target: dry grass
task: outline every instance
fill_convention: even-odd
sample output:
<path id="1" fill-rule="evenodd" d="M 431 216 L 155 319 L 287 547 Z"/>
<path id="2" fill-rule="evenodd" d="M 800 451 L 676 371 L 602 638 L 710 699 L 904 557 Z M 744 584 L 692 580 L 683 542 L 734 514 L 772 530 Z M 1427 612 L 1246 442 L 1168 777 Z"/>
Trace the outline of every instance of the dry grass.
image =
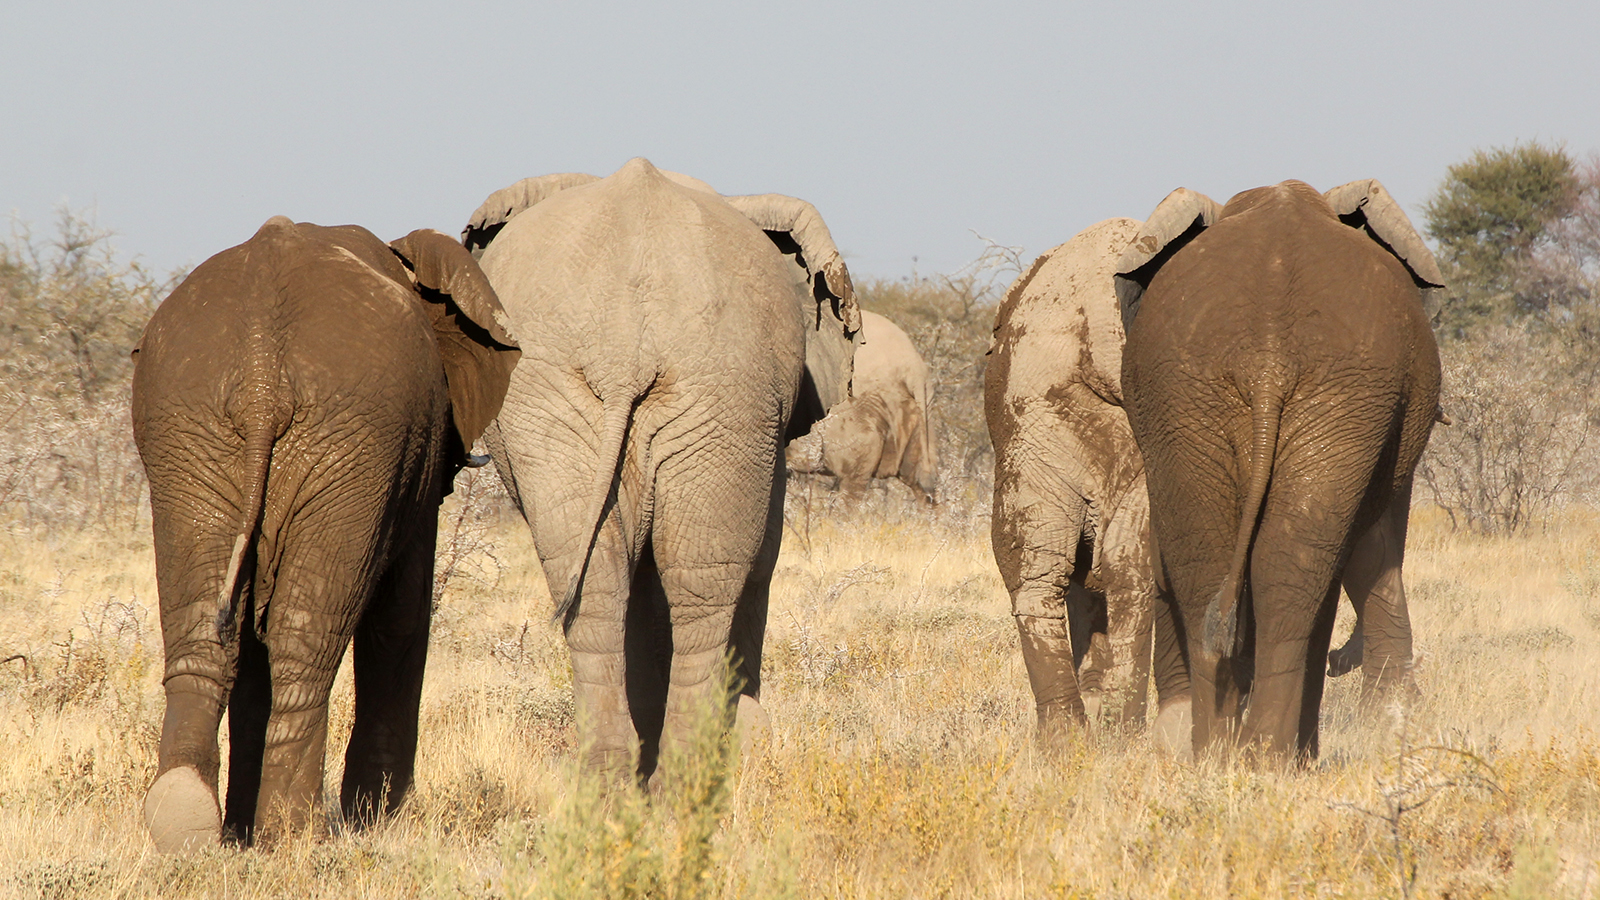
<path id="1" fill-rule="evenodd" d="M 1048 755 L 1033 746 L 1031 701 L 983 522 L 972 518 L 929 519 L 888 497 L 859 515 L 813 515 L 806 543 L 792 536 L 775 581 L 764 701 L 774 728 L 735 769 L 701 765 L 682 792 L 652 803 L 628 791 L 606 797 L 572 777 L 574 731 L 565 652 L 547 620 L 549 601 L 521 524 L 497 523 L 488 534 L 501 563 L 445 586 L 427 682 L 418 783 L 401 816 L 371 831 L 260 853 L 219 849 L 189 861 L 152 855 L 139 823 L 139 800 L 153 773 L 160 714 L 159 641 L 148 527 L 76 536 L 0 533 L 0 659 L 0 693 L 0 896 L 433 897 L 617 896 L 726 897 L 1594 897 L 1600 892 L 1600 516 L 1570 513 L 1548 533 L 1503 539 L 1451 534 L 1438 513 L 1415 515 L 1409 578 L 1425 698 L 1406 720 L 1357 710 L 1355 678 L 1332 682 L 1325 707 L 1324 756 L 1310 771 L 1282 773 L 1206 761 L 1186 767 L 1155 755 L 1140 737 L 1093 735 Z M 341 678 L 333 721 L 348 727 L 349 684 Z M 338 784 L 338 752 L 330 754 L 329 784 Z"/>

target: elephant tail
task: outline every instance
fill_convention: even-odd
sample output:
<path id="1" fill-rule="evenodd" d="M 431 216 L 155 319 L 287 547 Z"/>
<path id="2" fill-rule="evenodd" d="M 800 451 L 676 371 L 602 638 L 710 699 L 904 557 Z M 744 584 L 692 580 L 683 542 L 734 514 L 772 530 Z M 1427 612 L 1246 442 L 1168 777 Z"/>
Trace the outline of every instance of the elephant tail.
<path id="1" fill-rule="evenodd" d="M 582 521 L 588 523 L 582 551 L 563 598 L 555 610 L 552 621 L 568 627 L 576 613 L 580 587 L 591 557 L 615 481 L 635 399 L 633 392 L 623 391 L 612 394 L 602 401 L 600 444 L 596 459 L 595 479 L 588 517 Z"/>
<path id="2" fill-rule="evenodd" d="M 1225 581 L 1207 608 L 1203 630 L 1203 643 L 1207 653 L 1237 655 L 1241 652 L 1242 630 L 1239 626 L 1240 610 L 1239 601 L 1251 550 L 1273 468 L 1280 421 L 1286 393 L 1285 379 L 1267 377 L 1258 382 L 1252 398 L 1252 445 L 1249 477 L 1232 559 Z"/>
<path id="3" fill-rule="evenodd" d="M 266 488 L 273 446 L 279 430 L 269 422 L 261 422 L 248 429 L 241 457 L 244 479 L 244 503 L 240 510 L 241 516 L 222 587 L 217 599 L 216 629 L 219 637 L 226 643 L 237 622 L 239 601 L 243 593 L 239 590 L 246 552 L 259 528 L 265 502 Z"/>

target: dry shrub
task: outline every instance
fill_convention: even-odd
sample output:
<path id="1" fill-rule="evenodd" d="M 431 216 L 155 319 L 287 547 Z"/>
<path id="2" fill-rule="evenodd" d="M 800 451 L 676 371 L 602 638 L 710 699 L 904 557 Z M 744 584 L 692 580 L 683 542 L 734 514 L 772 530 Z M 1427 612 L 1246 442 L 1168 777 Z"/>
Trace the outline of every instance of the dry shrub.
<path id="1" fill-rule="evenodd" d="M 112 246 L 110 232 L 97 228 L 86 214 L 62 210 L 54 238 L 38 240 L 23 226 L 14 226 L 11 238 L 0 243 L 0 377 L 6 388 L 0 392 L 0 507 L 16 507 L 24 528 L 130 527 L 141 515 L 144 477 L 132 439 L 128 408 L 132 366 L 130 354 L 151 312 L 180 277 L 156 278 L 137 263 L 120 262 Z"/>
<path id="2" fill-rule="evenodd" d="M 107 605 L 106 598 L 151 595 L 150 549 L 115 533 L 79 536 L 39 551 L 30 537 L 0 531 L 0 646 L 28 651 L 39 673 L 26 681 L 17 662 L 0 669 L 0 834 L 0 896 L 218 896 L 380 896 L 1034 897 L 1401 896 L 1401 878 L 1418 897 L 1582 897 L 1600 883 L 1600 692 L 1596 543 L 1600 519 L 1558 515 L 1550 530 L 1506 537 L 1451 530 L 1443 511 L 1418 510 L 1407 566 L 1423 696 L 1402 731 L 1390 717 L 1362 711 L 1358 678 L 1333 679 L 1324 706 L 1323 759 L 1301 772 L 1209 760 L 1187 767 L 1157 755 L 1142 735 L 1090 734 L 1053 753 L 1034 746 L 1032 703 L 1007 603 L 980 524 L 947 522 L 910 511 L 818 519 L 808 552 L 789 542 L 774 579 L 762 701 L 773 728 L 732 768 L 727 743 L 699 753 L 678 793 L 608 792 L 577 778 L 567 659 L 523 525 L 501 522 L 486 537 L 506 568 L 495 590 L 471 578 L 452 582 L 441 602 L 455 617 L 453 638 L 433 644 L 425 686 L 417 782 L 399 816 L 368 831 L 294 843 L 271 853 L 216 848 L 191 861 L 155 857 L 139 824 L 139 800 L 152 775 L 161 713 L 159 673 L 128 670 L 135 620 L 151 653 L 153 621 Z M 329 803 L 337 796 L 350 683 L 342 673 L 329 749 Z M 77 670 L 73 700 L 59 706 L 35 687 Z M 110 667 L 61 667 L 69 633 L 75 662 L 94 644 Z M 1479 762 L 1499 791 L 1470 783 Z"/>
<path id="3" fill-rule="evenodd" d="M 1600 400 L 1594 394 L 1600 378 L 1588 343 L 1528 325 L 1487 326 L 1472 336 L 1445 344 L 1441 349 L 1443 372 L 1441 406 L 1452 423 L 1436 425 L 1417 474 L 1429 498 L 1447 513 L 1453 526 L 1486 533 L 1513 533 L 1530 526 L 1546 524 L 1565 503 L 1592 497 L 1599 454 Z"/>
<path id="4" fill-rule="evenodd" d="M 715 841 L 730 808 L 736 750 L 726 714 L 717 706 L 702 709 L 693 727 L 690 744 L 681 751 L 667 749 L 662 771 L 671 773 L 652 797 L 628 784 L 611 784 L 571 763 L 567 778 L 577 785 L 536 832 L 519 822 L 511 827 L 504 848 L 508 870 L 504 881 L 507 896 L 583 900 L 590 898 L 694 900 L 727 896 L 728 855 Z"/>

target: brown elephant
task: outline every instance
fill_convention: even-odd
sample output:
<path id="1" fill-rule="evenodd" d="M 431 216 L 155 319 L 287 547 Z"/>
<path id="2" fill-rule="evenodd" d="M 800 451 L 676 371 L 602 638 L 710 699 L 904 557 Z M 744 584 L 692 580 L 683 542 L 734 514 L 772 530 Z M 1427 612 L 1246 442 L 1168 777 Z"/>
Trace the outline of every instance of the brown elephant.
<path id="1" fill-rule="evenodd" d="M 1438 266 L 1402 211 L 1376 181 L 1366 179 L 1321 194 L 1298 180 L 1242 192 L 1223 207 L 1182 188 L 1162 202 L 1118 263 L 1118 289 L 1127 330 L 1122 383 L 1128 418 L 1146 463 L 1158 581 L 1171 600 L 1169 617 L 1158 619 L 1157 643 L 1180 649 L 1192 679 L 1195 751 L 1233 739 L 1279 757 L 1313 758 L 1318 753 L 1319 711 L 1328 649 L 1341 582 L 1362 618 L 1367 686 L 1378 690 L 1403 680 L 1411 660 L 1411 632 L 1400 578 L 1413 474 L 1438 410 L 1440 364 L 1422 293 L 1443 286 Z"/>
<path id="2" fill-rule="evenodd" d="M 1042 735 L 1088 719 L 1144 724 L 1155 592 L 1148 546 L 1148 505 L 1143 464 L 1122 405 L 1121 366 L 1124 335 L 1112 278 L 1118 259 L 1139 232 L 1140 222 L 1119 217 L 1098 223 L 1044 254 L 1010 288 L 998 309 L 985 385 L 985 411 L 996 456 L 991 535 L 994 555 L 1010 595 Z M 1180 666 L 1168 664 L 1165 670 L 1179 682 L 1158 675 L 1162 733 L 1187 728 L 1187 693 Z"/>
<path id="3" fill-rule="evenodd" d="M 503 480 L 528 521 L 569 647 L 580 733 L 589 767 L 612 775 L 653 773 L 661 750 L 686 747 L 696 710 L 723 701 L 722 661 L 732 652 L 741 686 L 739 716 L 759 715 L 760 667 L 770 581 L 782 532 L 784 440 L 806 430 L 849 394 L 853 353 L 861 322 L 847 270 L 821 218 L 809 203 L 776 195 L 724 198 L 701 182 L 633 160 L 605 179 L 568 174 L 528 179 L 490 195 L 463 231 L 523 339 L 523 354 L 490 442 Z"/>
<path id="4" fill-rule="evenodd" d="M 421 686 L 427 647 L 438 506 L 473 441 L 497 412 L 519 352 L 494 293 L 469 253 L 444 234 L 420 230 L 387 245 L 359 226 L 324 227 L 273 217 L 247 242 L 213 256 L 194 270 L 155 311 L 135 352 L 132 411 L 135 438 L 148 475 L 165 657 L 165 710 L 156 780 L 145 797 L 145 821 L 160 851 L 191 851 L 228 833 L 245 844 L 320 825 L 329 691 L 345 648 L 354 639 L 355 714 L 341 793 L 343 813 L 358 825 L 398 806 L 412 780 Z M 227 707 L 231 745 L 225 817 L 218 806 L 218 726 Z"/>
<path id="5" fill-rule="evenodd" d="M 930 408 L 931 379 L 928 368 L 908 336 L 888 318 L 873 312 L 862 311 L 862 342 L 856 353 L 852 398 L 838 405 L 806 435 L 790 443 L 785 452 L 789 472 L 834 476 L 849 498 L 860 499 L 872 479 L 898 478 L 919 499 L 932 505 L 936 498 L 938 459 Z"/>

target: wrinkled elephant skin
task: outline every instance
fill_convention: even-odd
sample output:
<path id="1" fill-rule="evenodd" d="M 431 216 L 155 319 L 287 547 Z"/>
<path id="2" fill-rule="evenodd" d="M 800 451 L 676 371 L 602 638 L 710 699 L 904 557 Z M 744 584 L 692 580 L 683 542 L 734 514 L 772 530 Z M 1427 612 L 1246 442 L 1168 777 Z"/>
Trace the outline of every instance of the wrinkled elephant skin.
<path id="1" fill-rule="evenodd" d="M 1158 574 L 1170 591 L 1171 615 L 1193 683 L 1194 750 L 1238 742 L 1280 759 L 1316 757 L 1325 660 L 1341 583 L 1361 616 L 1367 684 L 1382 687 L 1402 681 L 1411 661 L 1411 634 L 1400 577 L 1412 476 L 1437 412 L 1440 364 L 1421 293 L 1442 286 L 1436 264 L 1400 209 L 1375 181 L 1356 182 L 1321 195 L 1301 181 L 1243 192 L 1220 209 L 1204 196 L 1179 189 L 1157 208 L 1118 264 L 1118 292 L 1128 326 L 1121 378 L 1126 410 L 1146 465 Z"/>
<path id="2" fill-rule="evenodd" d="M 1011 287 L 998 310 L 986 382 L 986 416 L 996 455 L 992 540 L 995 557 L 1010 595 L 1042 733 L 1049 735 L 1094 717 L 1113 723 L 1143 725 L 1151 655 L 1152 611 L 1155 593 L 1150 566 L 1144 469 L 1121 403 L 1122 326 L 1112 280 L 1116 262 L 1139 230 L 1140 222 L 1114 218 L 1087 228 L 1068 242 L 1047 252 Z M 1180 666 L 1157 672 L 1158 692 L 1167 699 L 1187 691 Z"/>
<path id="3" fill-rule="evenodd" d="M 688 747 L 693 718 L 709 705 L 725 702 L 720 667 L 731 651 L 743 693 L 741 719 L 755 714 L 769 585 L 781 535 L 784 477 L 781 449 L 792 428 L 801 433 L 849 394 L 851 360 L 860 321 L 846 269 L 814 208 L 778 195 L 723 198 L 702 183 L 635 159 L 606 179 L 564 174 L 528 179 L 490 196 L 463 231 L 523 339 L 523 354 L 491 441 L 503 479 L 529 524 L 570 650 L 580 735 L 589 768 L 619 777 L 656 771 L 658 755 Z"/>
<path id="4" fill-rule="evenodd" d="M 156 780 L 146 795 L 144 819 L 159 850 L 185 852 L 213 844 L 226 832 L 245 844 L 320 825 L 329 690 L 344 650 L 354 640 L 355 718 L 345 766 L 341 808 L 356 826 L 399 804 L 411 782 L 430 607 L 437 509 L 477 432 L 496 414 L 518 354 L 492 290 L 466 250 L 439 232 L 416 231 L 388 246 L 354 225 L 327 228 L 274 217 L 249 240 L 202 263 L 156 310 L 135 353 L 132 412 L 135 437 L 149 479 L 165 661 L 165 707 Z M 225 708 L 230 716 L 230 758 L 225 815 L 219 803 L 219 723 Z"/>
<path id="5" fill-rule="evenodd" d="M 919 500 L 934 503 L 937 484 L 938 458 L 929 402 L 931 383 L 930 372 L 907 335 L 889 319 L 874 312 L 862 311 L 862 343 L 856 354 L 853 397 L 835 407 L 810 433 L 790 443 L 785 453 L 790 472 L 833 476 L 849 498 L 860 499 L 873 479 L 898 478 Z"/>

